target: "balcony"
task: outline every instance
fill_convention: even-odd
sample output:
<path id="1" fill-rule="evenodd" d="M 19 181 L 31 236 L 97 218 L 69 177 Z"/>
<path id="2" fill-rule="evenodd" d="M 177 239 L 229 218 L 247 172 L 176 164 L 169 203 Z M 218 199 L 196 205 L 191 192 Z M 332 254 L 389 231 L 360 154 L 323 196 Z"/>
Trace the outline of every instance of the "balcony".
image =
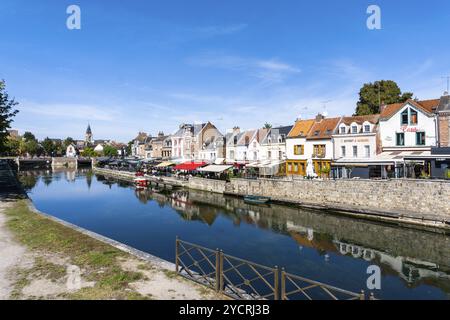
<path id="1" fill-rule="evenodd" d="M 324 158 L 326 157 L 326 153 L 324 152 L 314 152 L 312 156 L 314 158 Z"/>

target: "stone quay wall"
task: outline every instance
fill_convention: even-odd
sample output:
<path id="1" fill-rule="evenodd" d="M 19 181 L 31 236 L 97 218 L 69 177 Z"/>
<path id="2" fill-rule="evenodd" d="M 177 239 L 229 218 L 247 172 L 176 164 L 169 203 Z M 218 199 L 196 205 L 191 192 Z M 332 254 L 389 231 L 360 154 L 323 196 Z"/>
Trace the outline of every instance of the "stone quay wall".
<path id="1" fill-rule="evenodd" d="M 450 223 L 450 182 L 446 181 L 414 180 L 388 180 L 384 181 L 370 180 L 315 180 L 293 179 L 289 180 L 265 179 L 252 180 L 242 179 L 233 179 L 226 186 L 225 194 L 242 195 L 250 194 L 270 197 L 274 200 L 341 210 L 363 213 L 378 213 L 389 216 L 428 220 Z"/>
<path id="2" fill-rule="evenodd" d="M 191 177 L 189 180 L 188 184 L 188 188 L 198 190 L 213 192 L 218 193 L 225 193 L 227 183 L 226 181 L 209 179 L 199 178 L 195 177 Z"/>

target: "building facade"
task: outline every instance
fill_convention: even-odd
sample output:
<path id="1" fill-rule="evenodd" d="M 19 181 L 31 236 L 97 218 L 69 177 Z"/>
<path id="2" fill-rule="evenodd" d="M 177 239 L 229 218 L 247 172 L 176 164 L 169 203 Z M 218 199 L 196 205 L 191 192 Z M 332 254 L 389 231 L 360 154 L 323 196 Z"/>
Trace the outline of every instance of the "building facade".
<path id="1" fill-rule="evenodd" d="M 450 147 L 450 95 L 446 91 L 441 98 L 438 106 L 436 112 L 437 116 L 438 132 L 438 147 Z"/>
<path id="2" fill-rule="evenodd" d="M 435 111 L 439 104 L 440 99 L 422 101 L 408 100 L 407 102 L 388 105 L 381 107 L 379 126 L 382 151 L 423 150 L 429 150 L 437 145 L 437 134 L 436 129 L 437 125 Z"/>
<path id="3" fill-rule="evenodd" d="M 350 178 L 354 177 L 365 178 L 370 178 L 370 171 L 376 169 L 376 156 L 380 151 L 380 147 L 378 133 L 378 128 L 379 114 L 375 115 L 344 117 L 341 120 L 335 132 L 332 137 L 334 149 L 333 176 L 337 178 Z"/>
<path id="4" fill-rule="evenodd" d="M 306 138 L 311 128 L 314 124 L 314 120 L 305 120 L 297 119 L 294 125 L 289 133 L 288 133 L 286 141 L 286 175 L 297 175 L 306 176 L 307 163 L 309 158 L 309 153 L 305 153 Z"/>

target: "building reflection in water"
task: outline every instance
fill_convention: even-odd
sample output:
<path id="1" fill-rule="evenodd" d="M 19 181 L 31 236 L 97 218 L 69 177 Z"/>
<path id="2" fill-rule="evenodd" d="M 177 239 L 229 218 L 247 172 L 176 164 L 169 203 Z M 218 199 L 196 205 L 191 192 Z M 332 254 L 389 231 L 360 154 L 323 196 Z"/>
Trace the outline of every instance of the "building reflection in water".
<path id="1" fill-rule="evenodd" d="M 449 249 L 450 239 L 447 235 L 421 230 L 408 229 L 390 225 L 376 223 L 287 206 L 273 205 L 258 206 L 246 204 L 241 199 L 191 190 L 179 190 L 162 194 L 151 190 L 136 190 L 136 195 L 140 202 L 155 201 L 164 206 L 170 206 L 179 214 L 182 219 L 190 221 L 200 221 L 209 225 L 213 224 L 219 215 L 232 220 L 236 226 L 242 223 L 254 225 L 258 227 L 287 235 L 293 239 L 299 246 L 299 255 L 304 247 L 315 249 L 322 255 L 325 262 L 331 262 L 333 254 L 364 260 L 373 264 L 379 265 L 384 275 L 396 275 L 406 282 L 409 287 L 415 287 L 424 284 L 431 284 L 440 288 L 446 292 L 450 292 L 450 256 Z"/>

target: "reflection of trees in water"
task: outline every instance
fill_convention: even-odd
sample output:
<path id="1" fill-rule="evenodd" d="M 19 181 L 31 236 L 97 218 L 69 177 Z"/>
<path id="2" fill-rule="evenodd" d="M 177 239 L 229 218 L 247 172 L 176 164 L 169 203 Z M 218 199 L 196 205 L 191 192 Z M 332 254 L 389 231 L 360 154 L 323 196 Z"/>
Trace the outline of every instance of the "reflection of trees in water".
<path id="1" fill-rule="evenodd" d="M 19 181 L 24 189 L 24 190 L 29 191 L 33 189 L 36 185 L 39 179 L 37 175 L 31 174 L 21 173 L 19 176 Z"/>

